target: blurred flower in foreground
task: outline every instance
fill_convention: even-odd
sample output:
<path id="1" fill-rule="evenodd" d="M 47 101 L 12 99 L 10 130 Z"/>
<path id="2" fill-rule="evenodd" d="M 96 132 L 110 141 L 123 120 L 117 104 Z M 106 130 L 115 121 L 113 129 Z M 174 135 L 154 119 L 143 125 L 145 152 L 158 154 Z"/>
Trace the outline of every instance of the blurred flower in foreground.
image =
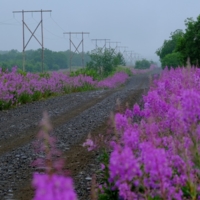
<path id="1" fill-rule="evenodd" d="M 56 149 L 55 140 L 56 139 L 49 135 L 52 130 L 52 128 L 46 111 L 43 115 L 43 118 L 40 124 L 41 128 L 38 134 L 38 139 L 35 144 L 36 152 L 40 154 L 42 153 L 41 158 L 37 158 L 33 163 L 36 168 L 44 171 L 42 173 L 36 172 L 33 175 L 32 185 L 35 190 L 35 195 L 33 200 L 76 200 L 77 196 L 74 190 L 72 178 L 68 177 L 64 169 L 64 160 L 61 156 L 61 152 Z"/>
<path id="2" fill-rule="evenodd" d="M 73 200 L 77 199 L 76 196 L 76 194 L 73 187 L 73 182 L 71 178 L 69 177 L 65 177 L 60 175 L 52 174 L 54 175 L 44 174 L 34 173 L 33 178 L 32 184 L 36 190 L 35 189 L 35 193 L 34 200 Z"/>

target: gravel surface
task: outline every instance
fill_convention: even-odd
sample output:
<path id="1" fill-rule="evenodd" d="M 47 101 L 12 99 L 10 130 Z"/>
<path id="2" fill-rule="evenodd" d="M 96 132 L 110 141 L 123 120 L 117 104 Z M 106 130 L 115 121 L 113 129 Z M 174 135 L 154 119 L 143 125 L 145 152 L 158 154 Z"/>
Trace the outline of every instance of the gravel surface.
<path id="1" fill-rule="evenodd" d="M 53 134 L 57 137 L 58 143 L 58 148 L 62 150 L 65 154 L 69 168 L 75 181 L 76 190 L 80 199 L 89 199 L 88 195 L 90 190 L 90 183 L 92 174 L 98 169 L 97 153 L 91 152 L 87 152 L 81 145 L 86 138 L 89 132 L 94 132 L 105 131 L 106 127 L 105 123 L 111 111 L 115 110 L 117 98 L 123 103 L 126 101 L 131 101 L 130 97 L 134 99 L 135 102 L 139 101 L 143 93 L 148 90 L 150 73 L 146 74 L 136 75 L 130 78 L 124 86 L 113 90 L 102 90 L 78 93 L 70 94 L 28 104 L 6 111 L 0 111 L 0 186 L 0 199 L 31 199 L 33 194 L 30 184 L 31 176 L 33 169 L 30 165 L 31 161 L 35 159 L 36 155 L 32 148 L 32 143 L 34 140 L 38 130 L 38 124 L 42 117 L 43 111 L 47 111 L 51 119 L 54 129 Z M 151 73 L 157 73 L 160 71 L 155 71 Z"/>

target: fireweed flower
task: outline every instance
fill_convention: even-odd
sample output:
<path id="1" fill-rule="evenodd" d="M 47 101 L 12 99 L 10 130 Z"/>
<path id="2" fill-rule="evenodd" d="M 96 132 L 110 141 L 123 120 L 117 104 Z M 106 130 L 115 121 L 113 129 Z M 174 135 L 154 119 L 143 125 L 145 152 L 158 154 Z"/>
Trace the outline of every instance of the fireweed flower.
<path id="1" fill-rule="evenodd" d="M 200 73 L 200 69 L 192 67 L 191 69 L 179 68 L 170 70 L 166 69 L 162 72 L 159 79 L 154 80 L 147 95 L 143 97 L 144 103 L 144 109 L 140 110 L 139 106 L 135 105 L 132 111 L 127 110 L 124 115 L 117 113 L 115 117 L 116 130 L 120 132 L 121 140 L 117 143 L 113 141 L 111 144 L 113 151 L 110 156 L 109 168 L 110 172 L 110 177 L 109 181 L 114 183 L 119 191 L 119 195 L 124 199 L 145 199 L 157 197 L 164 199 L 181 199 L 186 198 L 185 194 L 182 189 L 186 188 L 193 199 L 199 198 L 199 173 L 200 161 L 199 157 L 200 147 L 200 130 L 199 126 L 200 118 L 200 86 Z M 128 120 L 136 115 L 143 116 L 139 123 Z M 144 190 L 140 190 L 141 186 Z"/>
<path id="2" fill-rule="evenodd" d="M 131 110 L 127 109 L 126 108 L 125 115 L 127 118 L 131 118 L 133 116 L 133 112 Z"/>
<path id="3" fill-rule="evenodd" d="M 140 116 L 141 114 L 139 105 L 136 103 L 135 105 L 134 103 L 133 110 L 133 115 Z"/>
<path id="4" fill-rule="evenodd" d="M 119 113 L 118 112 L 115 116 L 115 125 L 117 130 L 119 131 L 126 127 L 127 125 L 128 127 L 128 120 L 126 116 Z"/>
<path id="5" fill-rule="evenodd" d="M 86 139 L 86 143 L 85 141 L 82 146 L 85 147 L 89 148 L 88 149 L 88 151 L 91 151 L 95 149 L 96 147 L 96 145 L 92 139 Z"/>
<path id="6" fill-rule="evenodd" d="M 34 200 L 76 200 L 77 196 L 74 190 L 73 182 L 71 178 L 67 176 L 67 174 L 64 169 L 64 161 L 61 156 L 61 152 L 56 148 L 55 139 L 49 135 L 51 133 L 52 129 L 51 125 L 49 121 L 47 113 L 44 112 L 43 119 L 40 124 L 41 128 L 38 135 L 38 139 L 35 144 L 36 152 L 43 153 L 42 157 L 38 158 L 32 164 L 38 168 L 35 169 L 42 169 L 43 173 L 36 172 L 33 174 L 32 185 L 35 190 Z"/>
<path id="7" fill-rule="evenodd" d="M 73 182 L 71 178 L 69 177 L 65 177 L 60 175 L 52 174 L 54 175 L 44 174 L 34 173 L 33 177 L 32 184 L 35 189 L 35 195 L 33 199 L 34 200 L 76 200 L 77 198 L 77 196 L 74 190 L 73 186 Z"/>
<path id="8" fill-rule="evenodd" d="M 127 183 L 123 183 L 119 185 L 120 200 L 129 199 L 135 200 L 139 199 L 139 195 L 133 192 L 131 192 L 130 184 L 129 186 Z"/>
<path id="9" fill-rule="evenodd" d="M 118 72 L 111 77 L 109 77 L 99 82 L 98 81 L 97 87 L 100 88 L 114 88 L 119 85 L 125 83 L 125 82 L 128 78 L 128 75 L 124 72 Z"/>
<path id="10" fill-rule="evenodd" d="M 20 101 L 20 97 L 26 94 L 32 99 L 36 93 L 40 93 L 41 97 L 46 93 L 53 94 L 62 94 L 68 92 L 81 91 L 81 89 L 86 88 L 90 89 L 97 88 L 95 89 L 102 88 L 114 88 L 124 83 L 128 79 L 128 75 L 123 72 L 118 72 L 112 76 L 100 81 L 94 81 L 92 77 L 81 74 L 75 77 L 71 77 L 67 74 L 57 72 L 53 72 L 46 77 L 42 77 L 41 78 L 39 74 L 27 73 L 25 76 L 17 72 L 17 67 L 13 67 L 11 72 L 6 71 L 4 72 L 0 67 L 0 100 L 6 103 L 17 104 L 21 103 Z"/>
<path id="11" fill-rule="evenodd" d="M 125 181 L 132 181 L 134 178 L 139 177 L 141 176 L 141 172 L 139 162 L 138 164 L 138 160 L 133 154 L 131 148 L 127 147 L 123 148 L 123 149 L 117 145 L 116 145 L 114 150 L 111 154 L 109 167 L 110 173 L 110 182 L 115 181 L 116 186 L 118 186 Z M 120 177 L 118 180 L 115 178 Z"/>
<path id="12" fill-rule="evenodd" d="M 138 130 L 134 130 L 134 129 L 130 127 L 131 128 L 126 129 L 123 134 L 122 137 L 122 139 L 126 146 L 131 147 L 131 148 L 133 151 L 138 149 L 138 146 L 140 142 L 140 139 L 139 134 L 140 134 Z"/>

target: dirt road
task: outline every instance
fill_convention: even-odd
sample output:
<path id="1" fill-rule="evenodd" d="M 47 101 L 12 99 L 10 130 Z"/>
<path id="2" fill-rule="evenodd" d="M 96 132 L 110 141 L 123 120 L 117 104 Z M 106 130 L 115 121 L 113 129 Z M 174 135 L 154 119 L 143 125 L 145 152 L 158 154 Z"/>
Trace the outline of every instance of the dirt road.
<path id="1" fill-rule="evenodd" d="M 140 101 L 142 94 L 148 90 L 150 73 L 132 76 L 125 85 L 119 88 L 111 90 L 103 90 L 86 92 L 70 94 L 24 105 L 7 111 L 0 111 L 0 199 L 22 199 L 27 200 L 32 198 L 33 192 L 31 188 L 31 180 L 33 169 L 30 165 L 31 161 L 35 159 L 36 155 L 32 147 L 32 142 L 34 141 L 38 131 L 38 124 L 42 117 L 43 111 L 47 111 L 50 117 L 54 130 L 54 134 L 58 141 L 57 147 L 64 152 L 66 160 L 66 166 L 71 172 L 71 174 L 75 181 L 76 190 L 80 199 L 88 199 L 88 195 L 90 190 L 90 179 L 92 174 L 99 168 L 96 153 L 92 152 L 88 152 L 81 145 L 87 137 L 88 133 L 97 134 L 106 132 L 107 125 L 106 123 L 111 111 L 114 111 L 116 107 L 116 102 L 118 99 L 123 107 L 127 101 L 131 105 Z M 154 71 L 153 73 L 157 73 L 160 71 Z"/>

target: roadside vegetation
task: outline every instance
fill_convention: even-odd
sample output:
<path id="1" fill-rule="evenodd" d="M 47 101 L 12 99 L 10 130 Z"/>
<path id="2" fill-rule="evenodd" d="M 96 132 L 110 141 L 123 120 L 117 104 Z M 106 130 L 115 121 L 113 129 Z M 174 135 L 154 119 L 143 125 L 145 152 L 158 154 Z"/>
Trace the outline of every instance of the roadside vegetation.
<path id="1" fill-rule="evenodd" d="M 200 183 L 199 178 L 200 158 L 199 154 L 200 144 L 199 140 L 200 130 L 199 126 L 200 112 L 199 108 L 200 100 L 199 92 L 200 84 L 200 69 L 188 66 L 187 68 L 166 69 L 161 73 L 160 78 L 154 79 L 149 91 L 143 98 L 144 105 L 141 107 L 136 103 L 132 109 L 128 109 L 123 113 L 118 112 L 111 119 L 114 126 L 107 134 L 100 135 L 88 138 L 83 146 L 87 147 L 89 151 L 101 151 L 100 157 L 101 167 L 99 174 L 93 176 L 91 196 L 93 200 L 106 200 L 110 199 L 117 200 L 130 200 L 135 199 L 158 200 L 172 199 L 177 200 L 195 200 L 200 198 Z M 42 129 L 43 135 L 40 134 L 41 139 L 45 138 L 45 145 L 41 147 L 46 153 L 46 158 L 52 158 L 49 155 L 55 155 L 55 159 L 51 159 L 48 163 L 43 162 L 37 167 L 42 167 L 46 169 L 44 174 L 34 173 L 32 184 L 35 190 L 35 194 L 34 199 L 48 199 L 50 195 L 52 199 L 69 199 L 76 200 L 77 196 L 73 186 L 73 181 L 70 176 L 65 174 L 60 161 L 60 156 L 57 156 L 51 136 L 47 133 L 51 131 L 47 116 L 45 114 L 42 124 Z M 61 165 L 56 165 L 57 161 Z M 44 150 L 48 147 L 48 151 Z"/>
<path id="2" fill-rule="evenodd" d="M 117 113 L 113 119 L 115 126 L 115 135 L 111 141 L 109 141 L 110 149 L 104 150 L 102 168 L 101 172 L 106 181 L 100 185 L 99 194 L 99 199 L 151 199 L 155 200 L 160 199 L 199 199 L 200 195 L 199 186 L 199 171 L 200 165 L 199 158 L 199 105 L 200 101 L 199 94 L 199 84 L 200 70 L 197 68 L 179 68 L 169 71 L 165 69 L 158 80 L 154 80 L 147 95 L 143 97 L 144 104 L 144 108 L 139 107 L 136 103 L 132 109 L 128 109 L 123 113 Z M 90 149 L 94 149 L 99 146 L 89 140 L 85 143 Z"/>
<path id="3" fill-rule="evenodd" d="M 4 109 L 8 109 L 11 107 L 44 99 L 54 96 L 66 94 L 74 92 L 89 91 L 89 90 L 114 88 L 124 84 L 128 77 L 132 75 L 131 69 L 122 67 L 125 63 L 123 56 L 121 53 L 115 54 L 114 49 L 106 49 L 104 52 L 101 48 L 91 54 L 91 61 L 87 63 L 87 66 L 78 70 L 69 72 L 51 72 L 37 73 L 25 72 L 18 68 L 14 66 L 11 70 L 3 68 L 0 68 L 0 110 Z"/>
<path id="4" fill-rule="evenodd" d="M 72 77 L 68 74 L 54 72 L 50 74 L 49 73 L 41 74 L 36 74 L 28 73 L 24 75 L 17 72 L 17 68 L 13 68 L 11 72 L 6 72 L 0 71 L 0 109 L 7 109 L 11 107 L 26 103 L 30 103 L 30 102 L 48 98 L 53 96 L 66 94 L 74 92 L 79 92 L 100 89 L 114 88 L 122 84 L 127 80 L 128 76 L 125 72 L 117 72 L 113 75 L 98 81 L 92 78 L 94 77 L 80 74 Z"/>

